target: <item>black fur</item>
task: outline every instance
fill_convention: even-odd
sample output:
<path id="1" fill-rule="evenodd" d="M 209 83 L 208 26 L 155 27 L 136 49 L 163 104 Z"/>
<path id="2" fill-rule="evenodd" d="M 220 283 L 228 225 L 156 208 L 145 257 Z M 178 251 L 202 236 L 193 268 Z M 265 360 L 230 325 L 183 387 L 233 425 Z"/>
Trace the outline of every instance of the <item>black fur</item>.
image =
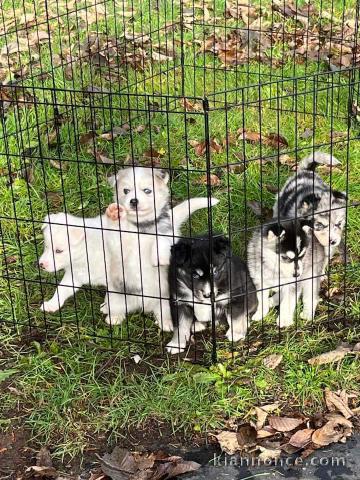
<path id="1" fill-rule="evenodd" d="M 248 272 L 247 266 L 239 257 L 232 255 L 228 239 L 222 236 L 212 237 L 212 251 L 210 251 L 209 237 L 202 236 L 191 239 L 183 239 L 173 246 L 169 271 L 170 300 L 172 317 L 175 330 L 179 326 L 179 322 L 186 322 L 190 329 L 193 321 L 200 320 L 195 317 L 194 308 L 194 303 L 209 303 L 211 298 L 204 298 L 204 291 L 208 296 L 209 289 L 208 285 L 213 281 L 213 291 L 216 292 L 214 305 L 216 314 L 216 321 L 229 316 L 233 322 L 242 315 L 248 314 L 249 321 L 257 306 L 257 298 L 254 285 Z M 213 276 L 211 271 L 210 258 L 213 265 Z M 221 303 L 215 301 L 221 297 Z M 199 271 L 202 275 L 198 275 Z"/>

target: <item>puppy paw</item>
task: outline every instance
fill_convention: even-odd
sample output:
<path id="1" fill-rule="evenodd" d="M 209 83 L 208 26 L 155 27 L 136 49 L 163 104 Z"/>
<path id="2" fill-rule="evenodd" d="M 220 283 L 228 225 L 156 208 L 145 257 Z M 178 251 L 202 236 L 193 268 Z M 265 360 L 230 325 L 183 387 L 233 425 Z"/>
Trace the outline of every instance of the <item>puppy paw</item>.
<path id="1" fill-rule="evenodd" d="M 233 342 L 237 342 L 246 338 L 246 332 L 233 331 L 230 327 L 226 333 L 226 336 L 228 340 Z"/>
<path id="2" fill-rule="evenodd" d="M 162 319 L 162 321 L 159 321 L 157 318 L 156 323 L 157 325 L 162 331 L 167 332 L 172 332 L 173 330 L 173 324 L 171 320 Z"/>
<path id="3" fill-rule="evenodd" d="M 57 301 L 56 302 L 49 300 L 51 301 L 46 301 L 40 306 L 40 310 L 44 312 L 52 313 L 58 311 L 59 309 L 59 305 Z"/>
<path id="4" fill-rule="evenodd" d="M 105 214 L 106 212 L 107 217 L 113 221 L 120 220 L 118 219 L 124 218 L 125 214 L 125 212 L 124 208 L 117 204 L 115 203 L 111 203 L 107 208 Z"/>
<path id="5" fill-rule="evenodd" d="M 253 315 L 251 319 L 251 321 L 261 321 L 263 318 L 263 316 L 261 311 L 257 310 Z"/>
<path id="6" fill-rule="evenodd" d="M 314 312 L 310 311 L 304 309 L 300 314 L 300 318 L 306 321 L 312 321 L 314 318 Z"/>
<path id="7" fill-rule="evenodd" d="M 184 352 L 185 351 L 185 347 L 172 345 L 171 343 L 166 346 L 166 350 L 169 354 L 173 355 L 176 354 L 180 354 Z"/>
<path id="8" fill-rule="evenodd" d="M 100 305 L 100 312 L 104 314 L 108 314 L 108 305 L 106 301 L 104 303 Z"/>
<path id="9" fill-rule="evenodd" d="M 105 322 L 109 325 L 113 326 L 115 325 L 119 325 L 123 322 L 124 318 L 122 315 L 107 315 L 105 318 Z"/>
<path id="10" fill-rule="evenodd" d="M 206 330 L 208 327 L 208 325 L 209 324 L 197 321 L 193 324 L 192 329 L 192 330 L 195 334 L 196 333 Z"/>
<path id="11" fill-rule="evenodd" d="M 277 325 L 281 328 L 285 328 L 291 326 L 293 323 L 293 318 L 291 317 L 282 316 L 278 316 L 276 320 Z"/>

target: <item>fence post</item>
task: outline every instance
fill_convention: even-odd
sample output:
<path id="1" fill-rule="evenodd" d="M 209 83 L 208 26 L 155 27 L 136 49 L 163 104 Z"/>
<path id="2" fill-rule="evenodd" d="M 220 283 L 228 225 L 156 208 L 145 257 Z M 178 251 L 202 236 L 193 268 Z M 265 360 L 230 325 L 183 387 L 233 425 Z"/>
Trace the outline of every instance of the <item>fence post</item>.
<path id="1" fill-rule="evenodd" d="M 214 364 L 217 360 L 217 352 L 216 329 L 215 306 L 215 301 L 213 275 L 213 260 L 212 256 L 213 244 L 213 230 L 212 221 L 211 198 L 212 194 L 211 187 L 211 163 L 210 140 L 209 117 L 209 103 L 206 97 L 203 100 L 204 120 L 205 142 L 206 175 L 207 179 L 208 216 L 208 227 L 209 249 L 210 270 L 211 274 L 210 276 L 211 300 L 211 326 L 212 346 L 211 359 Z"/>

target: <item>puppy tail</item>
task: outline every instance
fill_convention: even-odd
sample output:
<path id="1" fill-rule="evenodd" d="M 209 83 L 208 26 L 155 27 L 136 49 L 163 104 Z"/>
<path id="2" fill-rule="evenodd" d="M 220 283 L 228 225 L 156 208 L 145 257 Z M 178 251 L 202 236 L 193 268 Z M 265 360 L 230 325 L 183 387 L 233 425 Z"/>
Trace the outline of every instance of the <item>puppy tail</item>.
<path id="1" fill-rule="evenodd" d="M 340 161 L 334 156 L 324 152 L 317 151 L 313 153 L 306 157 L 301 161 L 299 166 L 300 170 L 304 170 L 315 171 L 317 165 L 328 165 L 332 166 L 339 165 Z"/>
<path id="2" fill-rule="evenodd" d="M 179 228 L 191 215 L 191 214 L 200 209 L 208 208 L 210 201 L 210 207 L 212 207 L 219 203 L 219 200 L 213 197 L 209 199 L 205 197 L 200 197 L 196 198 L 192 198 L 184 201 L 178 205 L 174 207 L 172 211 L 173 215 L 173 223 L 175 229 Z"/>

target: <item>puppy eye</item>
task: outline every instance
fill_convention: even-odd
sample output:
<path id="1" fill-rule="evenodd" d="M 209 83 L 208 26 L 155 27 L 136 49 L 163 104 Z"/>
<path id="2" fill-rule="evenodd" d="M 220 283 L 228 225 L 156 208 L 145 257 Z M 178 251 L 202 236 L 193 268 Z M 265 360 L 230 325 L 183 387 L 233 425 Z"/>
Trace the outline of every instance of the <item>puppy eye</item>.
<path id="1" fill-rule="evenodd" d="M 55 251 L 56 254 L 60 254 L 63 253 L 63 250 L 57 248 Z"/>
<path id="2" fill-rule="evenodd" d="M 284 262 L 290 263 L 292 260 L 286 255 L 282 255 L 281 257 Z"/>
<path id="3" fill-rule="evenodd" d="M 152 193 L 152 190 L 147 188 L 143 190 L 145 194 L 148 194 Z"/>
<path id="4" fill-rule="evenodd" d="M 125 189 L 123 190 L 124 194 L 126 194 L 127 195 L 130 191 L 130 189 Z"/>
<path id="5" fill-rule="evenodd" d="M 199 274 L 195 271 L 192 272 L 192 277 L 195 278 L 200 278 Z"/>
<path id="6" fill-rule="evenodd" d="M 342 228 L 342 222 L 338 223 L 335 225 L 337 228 Z"/>
<path id="7" fill-rule="evenodd" d="M 320 223 L 316 223 L 315 225 L 315 229 L 317 230 L 321 230 L 325 229 L 325 226 L 324 225 Z"/>

